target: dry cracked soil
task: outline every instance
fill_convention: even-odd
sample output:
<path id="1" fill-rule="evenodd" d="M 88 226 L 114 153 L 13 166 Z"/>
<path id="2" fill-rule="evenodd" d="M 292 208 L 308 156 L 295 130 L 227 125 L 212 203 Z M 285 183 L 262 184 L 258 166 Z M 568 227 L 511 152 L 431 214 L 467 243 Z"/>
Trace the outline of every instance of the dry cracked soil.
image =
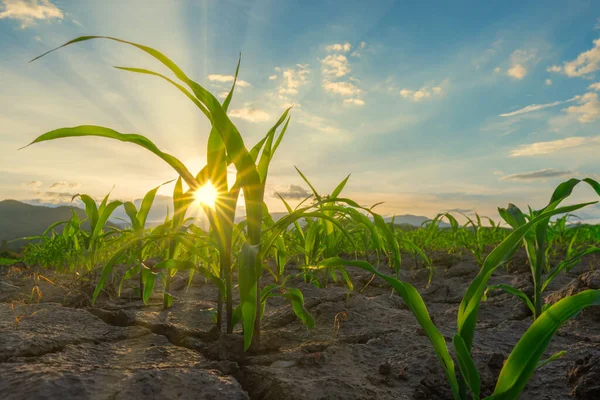
<path id="1" fill-rule="evenodd" d="M 309 330 L 296 318 L 289 304 L 280 298 L 270 298 L 263 321 L 261 345 L 244 353 L 241 334 L 219 335 L 214 328 L 209 310 L 215 307 L 216 289 L 197 276 L 187 288 L 187 277 L 176 278 L 172 287 L 176 299 L 171 309 L 163 310 L 157 294 L 146 307 L 127 287 L 120 298 L 104 295 L 92 308 L 89 303 L 92 286 L 79 277 L 57 274 L 16 265 L 0 267 L 0 398 L 8 400 L 33 399 L 240 399 L 286 400 L 341 399 L 451 399 L 451 394 L 431 345 L 401 298 L 384 283 L 361 271 L 351 270 L 355 290 L 351 292 L 341 285 L 334 284 L 322 289 L 300 281 L 294 284 L 304 292 L 307 308 L 315 318 L 316 327 Z M 547 356 L 565 349 L 566 355 L 536 371 L 522 395 L 521 399 L 600 399 L 600 306 L 587 309 L 560 329 L 547 350 Z M 518 299 L 494 290 L 482 304 L 473 349 L 473 356 L 482 376 L 482 395 L 490 395 L 503 362 L 531 322 L 529 311 Z M 432 283 L 428 283 L 429 271 L 422 269 L 402 271 L 401 278 L 414 284 L 422 295 L 435 323 L 450 345 L 455 330 L 458 305 L 467 286 L 478 271 L 476 263 L 469 257 L 438 255 Z M 546 301 L 551 302 L 589 288 L 600 289 L 600 258 L 589 257 L 568 273 L 558 277 L 548 289 Z M 508 283 L 530 293 L 533 289 L 523 253 L 518 253 L 510 268 L 498 269 L 490 283 Z"/>

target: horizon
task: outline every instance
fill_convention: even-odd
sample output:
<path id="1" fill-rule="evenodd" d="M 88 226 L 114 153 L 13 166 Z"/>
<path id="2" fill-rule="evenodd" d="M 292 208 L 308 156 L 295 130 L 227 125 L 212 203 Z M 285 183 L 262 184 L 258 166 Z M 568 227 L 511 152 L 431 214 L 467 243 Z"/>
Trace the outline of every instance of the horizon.
<path id="1" fill-rule="evenodd" d="M 0 144 L 0 197 L 38 205 L 71 205 L 71 195 L 84 192 L 98 199 L 113 189 L 111 198 L 133 200 L 177 175 L 158 159 L 135 147 L 98 138 L 65 140 L 17 150 L 42 133 L 61 127 L 88 124 L 103 125 L 123 132 L 145 134 L 161 148 L 179 157 L 195 173 L 204 165 L 209 125 L 183 96 L 155 79 L 132 76 L 111 66 L 120 65 L 155 69 L 158 64 L 148 57 L 111 43 L 80 43 L 30 64 L 29 60 L 73 38 L 88 34 L 104 34 L 142 43 L 160 49 L 209 90 L 222 98 L 230 86 L 238 57 L 242 53 L 239 81 L 229 114 L 249 147 L 261 138 L 288 105 L 293 104 L 291 125 L 271 167 L 265 200 L 273 213 L 285 210 L 275 191 L 294 203 L 309 194 L 309 188 L 292 167 L 297 166 L 322 193 L 329 193 L 347 174 L 352 174 L 343 194 L 366 206 L 385 201 L 377 208 L 383 215 L 404 214 L 432 217 L 441 211 L 477 212 L 499 220 L 496 208 L 511 202 L 521 206 L 544 207 L 557 184 L 572 177 L 599 179 L 600 123 L 600 6 L 585 1 L 547 2 L 542 10 L 531 6 L 534 2 L 506 2 L 483 9 L 474 2 L 440 3 L 437 13 L 430 13 L 424 5 L 409 6 L 386 0 L 375 5 L 354 2 L 314 4 L 306 8 L 306 2 L 169 2 L 146 7 L 139 1 L 127 2 L 111 13 L 100 4 L 50 0 L 0 0 L 0 75 L 6 78 L 0 100 L 2 106 Z M 600 222 L 600 208 L 597 204 L 578 213 L 585 221 Z M 576 189 L 572 203 L 595 198 L 590 188 Z M 171 196 L 172 184 L 161 187 L 160 195 Z"/>

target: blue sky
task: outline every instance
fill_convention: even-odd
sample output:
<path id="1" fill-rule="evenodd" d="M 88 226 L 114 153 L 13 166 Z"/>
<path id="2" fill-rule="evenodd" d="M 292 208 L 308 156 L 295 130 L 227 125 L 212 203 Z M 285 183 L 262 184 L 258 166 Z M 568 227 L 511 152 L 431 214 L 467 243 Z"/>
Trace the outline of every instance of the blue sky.
<path id="1" fill-rule="evenodd" d="M 114 36 L 152 46 L 166 53 L 192 77 L 220 97 L 226 93 L 240 50 L 242 54 L 241 82 L 229 112 L 250 147 L 270 128 L 287 105 L 294 104 L 290 129 L 273 163 L 267 191 L 302 193 L 307 188 L 292 166 L 298 166 L 324 194 L 351 172 L 346 195 L 366 205 L 384 201 L 378 210 L 385 215 L 409 213 L 432 216 L 444 209 L 478 210 L 497 219 L 496 207 L 508 204 L 543 206 L 558 183 L 570 177 L 600 177 L 600 3 L 593 1 L 507 1 L 497 2 L 441 1 L 428 5 L 389 1 L 126 1 L 83 2 L 62 0 L 0 0 L 0 197 L 44 204 L 69 203 L 71 193 L 84 192 L 99 198 L 114 186 L 113 197 L 127 199 L 140 198 L 147 190 L 174 177 L 172 170 L 141 149 L 100 139 L 71 139 L 15 150 L 42 133 L 59 127 L 86 124 L 104 125 L 125 133 L 142 133 L 195 169 L 203 167 L 209 126 L 191 102 L 160 80 L 115 70 L 113 64 L 165 71 L 159 64 L 136 49 L 110 42 L 87 42 L 66 48 L 29 65 L 28 60 L 77 36 L 98 34 Z M 580 188 L 575 199 L 594 199 L 589 188 Z M 274 212 L 284 209 L 277 199 L 269 195 L 268 204 Z M 589 208 L 582 214 L 589 218 L 600 218 L 600 208 Z M 167 196 L 172 188 L 166 187 L 161 192 Z"/>

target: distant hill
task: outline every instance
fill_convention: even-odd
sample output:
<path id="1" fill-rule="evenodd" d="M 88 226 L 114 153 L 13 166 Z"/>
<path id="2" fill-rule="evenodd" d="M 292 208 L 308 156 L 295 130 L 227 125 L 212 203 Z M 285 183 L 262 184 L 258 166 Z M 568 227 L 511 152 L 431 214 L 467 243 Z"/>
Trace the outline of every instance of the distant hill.
<path id="1" fill-rule="evenodd" d="M 85 211 L 79 208 L 66 206 L 55 207 L 39 206 L 26 204 L 15 200 L 4 200 L 0 202 L 0 243 L 23 237 L 39 235 L 43 233 L 52 223 L 63 220 L 67 220 L 71 218 L 71 209 L 75 211 L 81 219 L 85 218 Z M 5 246 L 11 250 L 17 250 L 26 244 L 25 240 L 9 243 Z"/>
<path id="2" fill-rule="evenodd" d="M 422 223 L 431 219 L 431 218 L 424 216 L 420 216 L 408 214 L 402 215 L 397 215 L 393 218 L 395 224 L 400 225 L 409 225 L 417 227 L 421 226 Z M 449 227 L 450 225 L 443 220 L 439 225 L 441 227 Z M 386 217 L 385 220 L 387 222 L 391 222 L 393 217 Z"/>
<path id="3" fill-rule="evenodd" d="M 0 204 L 0 243 L 24 237 L 40 235 L 53 223 L 59 221 L 71 219 L 71 210 L 75 210 L 81 219 L 85 218 L 85 210 L 72 206 L 65 206 L 53 207 L 32 205 L 13 200 L 2 200 Z M 149 216 L 149 225 L 152 226 L 163 222 L 168 206 L 172 199 L 162 196 L 157 196 L 157 200 Z M 429 217 L 407 214 L 396 216 L 394 220 L 396 225 L 406 225 L 418 227 L 425 221 L 429 220 Z M 25 245 L 26 241 L 16 241 L 5 245 L 10 250 L 17 250 Z M 117 221 L 115 218 L 126 218 L 124 213 L 119 207 L 113 215 L 112 220 Z M 288 214 L 284 212 L 273 212 L 272 217 L 276 221 Z M 206 221 L 197 221 L 201 227 L 208 228 Z M 442 222 L 439 227 L 448 227 L 448 223 Z M 235 221 L 240 222 L 244 217 L 238 216 Z M 386 217 L 385 222 L 391 222 L 392 217 Z M 84 228 L 88 226 L 84 222 Z M 115 225 L 120 224 L 116 221 Z"/>

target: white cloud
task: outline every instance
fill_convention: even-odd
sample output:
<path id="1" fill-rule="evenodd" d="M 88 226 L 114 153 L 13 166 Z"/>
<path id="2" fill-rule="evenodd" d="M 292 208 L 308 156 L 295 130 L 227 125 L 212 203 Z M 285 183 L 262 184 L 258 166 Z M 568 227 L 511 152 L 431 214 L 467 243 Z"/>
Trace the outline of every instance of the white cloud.
<path id="1" fill-rule="evenodd" d="M 41 181 L 35 180 L 36 181 L 31 181 L 24 184 L 24 186 L 32 188 L 37 188 L 41 187 L 43 183 Z"/>
<path id="2" fill-rule="evenodd" d="M 547 72 L 559 72 L 563 69 L 560 66 L 554 65 L 547 68 Z"/>
<path id="3" fill-rule="evenodd" d="M 252 122 L 262 122 L 270 120 L 270 115 L 265 111 L 261 109 L 257 108 L 251 104 L 247 104 L 242 108 L 232 110 L 227 114 L 231 117 L 246 120 Z"/>
<path id="4" fill-rule="evenodd" d="M 528 65 L 537 61 L 537 50 L 533 49 L 526 50 L 522 49 L 516 49 L 511 55 L 510 67 L 506 71 L 506 75 L 514 79 L 521 80 L 527 75 L 528 71 Z M 498 67 L 494 71 L 499 74 L 501 71 L 500 67 Z"/>
<path id="5" fill-rule="evenodd" d="M 75 189 L 80 187 L 81 185 L 80 183 L 74 182 L 58 181 L 60 182 L 56 182 L 49 186 L 49 189 L 61 189 L 59 190 L 68 189 Z"/>
<path id="6" fill-rule="evenodd" d="M 277 75 L 271 75 L 270 77 L 269 75 L 269 80 L 273 80 L 277 79 Z"/>
<path id="7" fill-rule="evenodd" d="M 495 73 L 501 73 L 501 71 L 502 71 L 500 67 L 496 67 L 494 70 Z"/>
<path id="8" fill-rule="evenodd" d="M 214 82 L 222 83 L 226 83 L 233 82 L 235 77 L 231 75 L 210 74 L 208 77 L 209 81 Z M 249 83 L 245 81 L 239 79 L 236 81 L 236 85 L 240 87 L 250 87 L 253 86 Z"/>
<path id="9" fill-rule="evenodd" d="M 330 55 L 323 59 L 321 62 L 323 66 L 323 72 L 326 76 L 341 77 L 347 74 L 351 71 L 350 66 L 345 55 L 339 54 L 337 55 Z"/>
<path id="10" fill-rule="evenodd" d="M 588 86 L 588 89 L 596 91 L 600 91 L 600 82 L 596 82 Z"/>
<path id="11" fill-rule="evenodd" d="M 582 123 L 589 123 L 599 118 L 600 118 L 600 102 L 598 98 L 598 93 L 588 92 L 583 95 L 578 97 L 579 106 L 571 106 L 565 109 L 567 113 L 578 115 L 578 121 Z"/>
<path id="12" fill-rule="evenodd" d="M 510 117 L 518 115 L 536 111 L 552 107 L 569 102 L 575 101 L 579 97 L 574 97 L 564 101 L 556 101 L 551 103 L 541 104 L 533 104 L 512 112 L 500 114 L 501 117 Z"/>
<path id="13" fill-rule="evenodd" d="M 280 67 L 276 67 L 278 66 L 274 67 L 274 71 L 277 72 L 281 72 L 282 70 L 282 68 Z"/>
<path id="14" fill-rule="evenodd" d="M 523 79 L 526 75 L 527 73 L 527 69 L 520 64 L 516 64 L 507 70 L 507 75 L 511 77 L 519 80 Z"/>
<path id="15" fill-rule="evenodd" d="M 343 44 L 334 44 L 325 46 L 325 50 L 329 52 L 347 52 L 351 50 L 351 44 L 347 42 Z"/>
<path id="16" fill-rule="evenodd" d="M 347 99 L 344 99 L 344 104 L 359 106 L 363 106 L 365 104 L 364 100 L 356 98 L 351 98 Z"/>
<path id="17" fill-rule="evenodd" d="M 499 180 L 520 180 L 524 181 L 539 180 L 545 180 L 549 178 L 554 178 L 565 177 L 573 175 L 573 171 L 564 171 L 556 170 L 551 168 L 532 172 L 521 173 L 502 176 Z"/>
<path id="18" fill-rule="evenodd" d="M 434 96 L 441 96 L 443 93 L 443 88 L 440 86 L 435 86 L 431 87 L 423 87 L 417 90 L 406 89 L 406 88 L 400 90 L 400 95 L 403 97 L 417 102 Z"/>
<path id="19" fill-rule="evenodd" d="M 545 85 L 547 86 L 551 86 L 553 82 L 552 81 L 551 79 L 546 79 L 545 81 Z"/>
<path id="20" fill-rule="evenodd" d="M 294 95 L 298 94 L 298 89 L 308 83 L 308 76 L 310 72 L 308 64 L 296 64 L 296 68 L 287 68 L 283 73 L 283 81 L 278 90 L 279 98 L 286 98 L 290 95 Z"/>
<path id="21" fill-rule="evenodd" d="M 8 18 L 20 21 L 22 30 L 32 25 L 38 20 L 50 20 L 55 19 L 62 20 L 64 16 L 63 12 L 48 0 L 2 0 L 2 6 L 0 14 L 0 19 Z"/>
<path id="22" fill-rule="evenodd" d="M 510 155 L 514 157 L 527 156 L 531 156 L 554 153 L 561 150 L 578 147 L 585 145 L 593 145 L 600 144 L 600 136 L 593 137 L 569 137 L 553 141 L 539 142 L 519 146 L 516 150 L 511 151 Z"/>
<path id="23" fill-rule="evenodd" d="M 362 92 L 358 87 L 353 84 L 349 82 L 333 82 L 325 80 L 323 83 L 323 88 L 328 92 L 341 95 L 342 96 L 353 96 L 358 95 Z"/>
<path id="24" fill-rule="evenodd" d="M 362 55 L 362 49 L 363 51 L 366 47 L 366 42 L 362 41 L 364 42 L 361 42 L 358 48 L 350 54 L 351 56 L 356 57 L 361 57 Z"/>
<path id="25" fill-rule="evenodd" d="M 581 53 L 573 60 L 564 62 L 562 67 L 554 65 L 548 68 L 548 72 L 561 72 L 570 77 L 585 77 L 600 69 L 600 39 L 593 40 L 594 47 L 591 49 Z"/>

